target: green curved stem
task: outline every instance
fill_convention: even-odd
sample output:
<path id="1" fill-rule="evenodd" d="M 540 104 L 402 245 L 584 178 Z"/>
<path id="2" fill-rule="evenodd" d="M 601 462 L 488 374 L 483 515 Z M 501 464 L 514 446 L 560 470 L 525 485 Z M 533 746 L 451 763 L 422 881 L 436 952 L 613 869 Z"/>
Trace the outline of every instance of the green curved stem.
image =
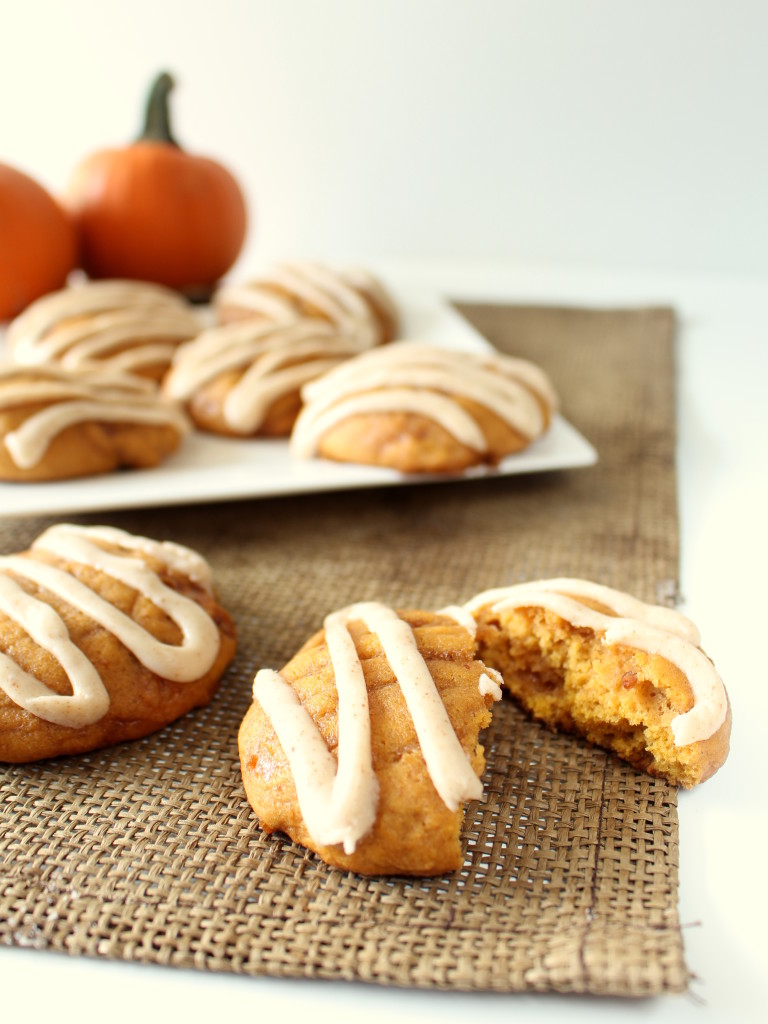
<path id="1" fill-rule="evenodd" d="M 144 129 L 138 141 L 158 141 L 179 147 L 171 132 L 170 123 L 168 97 L 175 84 L 174 80 L 168 72 L 162 72 L 156 78 L 150 91 L 147 103 Z"/>

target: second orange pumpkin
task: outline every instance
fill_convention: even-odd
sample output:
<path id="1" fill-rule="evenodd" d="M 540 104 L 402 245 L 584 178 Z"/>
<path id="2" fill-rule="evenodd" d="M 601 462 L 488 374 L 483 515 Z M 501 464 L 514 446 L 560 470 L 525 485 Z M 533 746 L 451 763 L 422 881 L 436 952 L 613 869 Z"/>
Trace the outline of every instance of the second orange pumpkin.
<path id="1" fill-rule="evenodd" d="M 217 161 L 187 153 L 175 143 L 169 129 L 167 97 L 174 82 L 165 73 L 156 80 L 148 102 L 145 132 L 137 142 L 123 148 L 96 152 L 76 169 L 66 195 L 79 230 L 82 268 L 93 278 L 117 277 L 153 281 L 191 294 L 204 296 L 235 262 L 245 240 L 247 220 L 245 197 L 233 175 Z"/>

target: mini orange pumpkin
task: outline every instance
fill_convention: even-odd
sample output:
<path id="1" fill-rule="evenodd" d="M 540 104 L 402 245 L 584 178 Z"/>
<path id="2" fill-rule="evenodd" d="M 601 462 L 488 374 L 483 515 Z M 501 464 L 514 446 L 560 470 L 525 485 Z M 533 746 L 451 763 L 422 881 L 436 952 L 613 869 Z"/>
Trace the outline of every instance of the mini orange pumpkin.
<path id="1" fill-rule="evenodd" d="M 138 141 L 123 148 L 96 152 L 76 168 L 66 196 L 79 230 L 82 268 L 93 278 L 125 278 L 153 281 L 185 292 L 193 297 L 204 297 L 237 259 L 245 238 L 247 222 L 246 203 L 236 179 L 219 162 L 184 152 L 173 139 L 169 125 L 168 95 L 174 83 L 166 72 L 156 79 L 149 96 L 144 132 Z"/>
<path id="2" fill-rule="evenodd" d="M 37 298 L 63 286 L 69 273 L 76 265 L 77 242 L 75 228 L 68 214 L 44 188 L 28 175 L 5 164 L 0 164 L 0 321 L 13 318 Z"/>

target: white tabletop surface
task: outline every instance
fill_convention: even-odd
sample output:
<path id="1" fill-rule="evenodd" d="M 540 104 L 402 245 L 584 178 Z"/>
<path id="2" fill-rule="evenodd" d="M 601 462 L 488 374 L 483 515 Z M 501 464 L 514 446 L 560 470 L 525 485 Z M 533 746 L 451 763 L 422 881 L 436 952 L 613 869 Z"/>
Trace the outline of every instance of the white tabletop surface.
<path id="1" fill-rule="evenodd" d="M 768 501 L 768 281 L 504 267 L 398 265 L 389 272 L 457 298 L 604 306 L 672 303 L 681 315 L 678 354 L 678 463 L 684 610 L 699 624 L 705 646 L 726 681 L 733 708 L 732 754 L 716 777 L 680 798 L 680 909 L 687 964 L 696 977 L 688 994 L 637 1001 L 549 995 L 481 995 L 414 992 L 357 984 L 244 978 L 81 959 L 16 948 L 0 948 L 0 982 L 8 1019 L 54 1020 L 58 1023 L 104 1021 L 312 1020 L 313 1024 L 334 1020 L 449 1022 L 462 1020 L 555 1022 L 644 1020 L 686 1022 L 763 1020 L 768 967 L 768 886 L 765 873 L 768 813 L 763 776 L 762 744 L 768 708 L 764 646 L 768 626 L 763 582 L 768 576 L 768 545 L 765 538 Z"/>

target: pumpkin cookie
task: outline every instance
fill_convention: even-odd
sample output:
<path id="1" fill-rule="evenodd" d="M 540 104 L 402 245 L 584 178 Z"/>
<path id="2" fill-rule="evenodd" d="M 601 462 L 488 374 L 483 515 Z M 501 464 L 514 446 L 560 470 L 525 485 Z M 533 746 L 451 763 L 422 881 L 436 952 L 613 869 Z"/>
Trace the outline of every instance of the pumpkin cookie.
<path id="1" fill-rule="evenodd" d="M 105 473 L 123 467 L 146 468 L 155 466 L 177 449 L 190 425 L 178 406 L 161 399 L 151 383 L 130 375 L 99 372 L 73 372 L 55 368 L 6 366 L 0 366 L 0 481 L 50 481 Z"/>
<path id="2" fill-rule="evenodd" d="M 26 552 L 0 558 L 0 761 L 23 762 L 87 751 L 151 733 L 195 707 L 207 704 L 235 650 L 235 630 L 229 615 L 216 603 L 209 566 L 199 555 L 178 545 L 135 536 L 116 529 L 62 524 L 45 531 Z"/>
<path id="3" fill-rule="evenodd" d="M 256 279 L 244 284 L 225 284 L 214 295 L 214 306 L 222 323 L 254 317 L 280 325 L 306 317 L 319 318 L 332 324 L 338 333 L 354 339 L 361 349 L 389 342 L 396 336 L 398 329 L 398 314 L 394 301 L 381 283 L 371 273 L 359 268 L 338 270 L 318 263 L 294 262 L 280 265 Z"/>
<path id="4" fill-rule="evenodd" d="M 159 381 L 167 370 L 177 345 L 199 334 L 201 324 L 195 313 L 178 293 L 154 284 L 133 281 L 107 280 L 70 287 L 45 296 L 34 303 L 9 326 L 7 337 L 11 360 L 15 363 L 34 366 L 56 364 L 68 369 L 99 366 L 110 370 L 127 371 Z"/>
<path id="5" fill-rule="evenodd" d="M 305 403 L 294 427 L 290 450 L 298 459 L 319 456 L 335 460 L 385 466 L 405 472 L 456 472 L 482 463 L 495 464 L 508 455 L 519 452 L 546 431 L 558 400 L 545 373 L 532 363 L 498 354 L 457 351 L 417 342 L 404 341 L 361 354 L 306 386 L 301 393 Z"/>
<path id="6" fill-rule="evenodd" d="M 214 433 L 238 437 L 271 436 L 288 436 L 301 406 L 301 386 L 358 352 L 357 342 L 342 336 L 325 320 L 305 319 L 290 324 L 278 325 L 249 320 L 212 328 L 178 349 L 170 372 L 162 385 L 167 397 L 182 402 L 197 427 Z"/>
<path id="7" fill-rule="evenodd" d="M 460 831 L 464 802 L 481 798 L 484 758 L 478 732 L 490 723 L 490 704 L 501 695 L 496 674 L 475 659 L 471 617 L 415 611 L 395 612 L 379 603 L 355 604 L 327 616 L 323 630 L 309 640 L 280 673 L 264 669 L 255 676 L 253 701 L 238 732 L 241 767 L 247 797 L 265 832 L 283 831 L 331 865 L 365 874 L 433 875 L 458 868 L 462 862 Z"/>
<path id="8" fill-rule="evenodd" d="M 726 761 L 732 717 L 725 689 L 711 661 L 701 650 L 698 630 L 686 617 L 669 608 L 647 605 L 619 591 L 584 580 L 553 578 L 487 591 L 476 596 L 465 606 L 477 619 L 479 656 L 500 672 L 510 693 L 532 716 L 557 729 L 581 735 L 594 744 L 608 748 L 640 770 L 687 788 L 708 779 Z"/>

